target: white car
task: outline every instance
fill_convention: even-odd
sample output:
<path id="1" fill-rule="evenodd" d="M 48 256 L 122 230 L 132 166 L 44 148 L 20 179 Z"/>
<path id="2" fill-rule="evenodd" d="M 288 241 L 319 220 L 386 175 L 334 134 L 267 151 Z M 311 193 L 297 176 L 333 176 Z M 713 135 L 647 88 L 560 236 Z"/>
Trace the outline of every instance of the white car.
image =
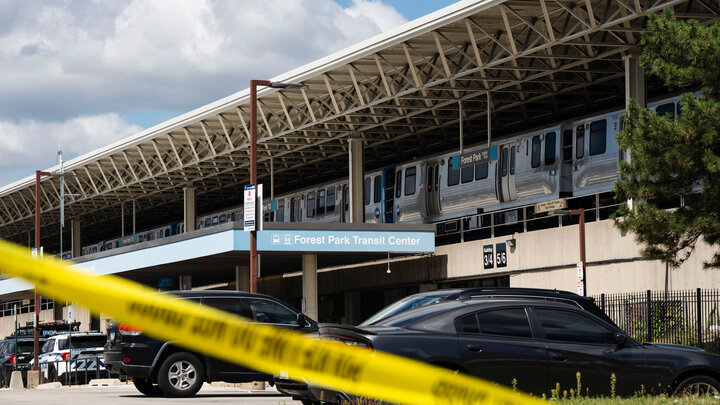
<path id="1" fill-rule="evenodd" d="M 38 360 L 44 380 L 48 382 L 75 383 L 82 381 L 86 382 L 92 379 L 107 376 L 103 359 L 103 349 L 107 338 L 105 334 L 98 332 L 75 332 L 71 334 L 64 333 L 49 337 L 42 348 Z M 32 368 L 33 360 L 30 365 Z"/>

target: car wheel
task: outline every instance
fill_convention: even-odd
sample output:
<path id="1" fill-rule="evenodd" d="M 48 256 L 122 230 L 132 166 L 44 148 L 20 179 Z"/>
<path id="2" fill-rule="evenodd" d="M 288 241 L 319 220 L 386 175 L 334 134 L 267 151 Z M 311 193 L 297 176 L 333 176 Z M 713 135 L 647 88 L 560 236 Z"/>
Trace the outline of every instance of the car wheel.
<path id="1" fill-rule="evenodd" d="M 159 370 L 158 379 L 158 384 L 163 393 L 170 397 L 187 397 L 192 396 L 199 391 L 203 383 L 204 369 L 199 359 L 195 356 L 189 353 L 181 353 L 170 355 L 162 364 Z"/>
<path id="2" fill-rule="evenodd" d="M 710 395 L 716 397 L 720 397 L 720 384 L 716 379 L 706 376 L 693 376 L 681 381 L 677 386 L 673 394 L 676 396 L 693 396 Z"/>
<path id="3" fill-rule="evenodd" d="M 158 397 L 163 395 L 162 391 L 157 384 L 152 383 L 151 381 L 147 379 L 137 378 L 133 378 L 133 383 L 137 390 L 143 394 L 147 396 L 154 397 Z"/>

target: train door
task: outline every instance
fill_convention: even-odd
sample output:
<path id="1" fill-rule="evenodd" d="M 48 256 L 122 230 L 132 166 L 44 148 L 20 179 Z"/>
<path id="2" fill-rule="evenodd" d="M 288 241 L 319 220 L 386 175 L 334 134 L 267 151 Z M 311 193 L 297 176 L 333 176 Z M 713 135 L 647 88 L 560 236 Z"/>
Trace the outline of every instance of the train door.
<path id="1" fill-rule="evenodd" d="M 350 203 L 349 198 L 349 186 L 345 183 L 342 188 L 342 209 L 341 222 L 345 223 L 350 222 L 349 203 Z"/>
<path id="2" fill-rule="evenodd" d="M 514 142 L 507 144 L 498 145 L 498 163 L 496 167 L 497 172 L 496 177 L 496 191 L 500 202 L 512 201 L 517 199 L 517 195 L 515 185 L 516 146 Z"/>
<path id="3" fill-rule="evenodd" d="M 395 194 L 395 183 L 396 179 L 395 166 L 385 168 L 382 172 L 383 191 L 383 223 L 394 223 L 395 215 L 394 216 Z"/>
<path id="4" fill-rule="evenodd" d="M 426 212 L 428 217 L 432 217 L 441 214 L 440 196 L 439 191 L 440 178 L 439 174 L 440 166 L 438 161 L 428 162 L 425 170 L 426 178 L 425 176 L 426 190 Z"/>
<path id="5" fill-rule="evenodd" d="M 290 222 L 302 222 L 301 217 L 301 197 L 293 197 L 292 199 L 291 197 L 290 208 Z"/>
<path id="6" fill-rule="evenodd" d="M 572 122 L 566 122 L 561 125 L 561 153 L 560 172 L 561 178 L 560 193 L 571 195 L 572 191 L 573 152 L 574 136 Z"/>

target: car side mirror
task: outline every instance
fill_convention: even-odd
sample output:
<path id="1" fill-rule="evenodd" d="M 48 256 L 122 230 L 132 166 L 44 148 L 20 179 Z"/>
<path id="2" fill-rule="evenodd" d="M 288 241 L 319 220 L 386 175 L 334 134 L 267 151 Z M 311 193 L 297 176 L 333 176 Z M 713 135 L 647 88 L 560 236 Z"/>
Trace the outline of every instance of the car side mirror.
<path id="1" fill-rule="evenodd" d="M 307 325 L 307 321 L 306 317 L 304 313 L 298 313 L 297 316 L 297 328 L 302 328 L 306 326 Z"/>
<path id="2" fill-rule="evenodd" d="M 627 336 L 619 332 L 615 334 L 615 339 L 618 346 L 621 346 L 625 344 L 627 340 Z"/>

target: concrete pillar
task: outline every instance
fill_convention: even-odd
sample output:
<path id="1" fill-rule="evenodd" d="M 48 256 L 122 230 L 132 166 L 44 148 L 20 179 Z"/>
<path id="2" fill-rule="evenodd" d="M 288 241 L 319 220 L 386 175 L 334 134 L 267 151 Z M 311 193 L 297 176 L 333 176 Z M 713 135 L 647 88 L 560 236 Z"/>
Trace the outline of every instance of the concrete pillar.
<path id="1" fill-rule="evenodd" d="M 183 189 L 184 193 L 184 220 L 185 232 L 195 231 L 196 227 L 196 189 L 193 187 L 187 187 Z"/>
<path id="2" fill-rule="evenodd" d="M 76 258 L 81 256 L 81 229 L 79 220 L 71 220 L 71 249 L 72 257 Z"/>
<path id="3" fill-rule="evenodd" d="M 235 275 L 236 291 L 249 291 L 249 279 L 250 275 L 249 270 L 249 266 L 245 265 L 235 265 Z"/>
<path id="4" fill-rule="evenodd" d="M 349 181 L 350 223 L 364 223 L 364 218 L 363 189 L 364 165 L 362 138 L 349 138 Z"/>
<path id="5" fill-rule="evenodd" d="M 351 325 L 357 325 L 365 319 L 361 319 L 361 295 L 359 291 L 345 291 L 344 295 L 345 303 L 345 316 L 343 320 L 343 323 Z"/>
<path id="6" fill-rule="evenodd" d="M 191 290 L 192 288 L 192 277 L 189 275 L 184 275 L 179 276 L 179 289 L 182 290 Z"/>
<path id="7" fill-rule="evenodd" d="M 632 97 L 641 107 L 646 107 L 646 89 L 644 73 L 640 64 L 639 55 L 641 51 L 637 48 L 633 48 L 630 54 L 626 55 L 623 57 L 625 69 L 625 91 L 626 107 Z"/>
<path id="8" fill-rule="evenodd" d="M 644 73 L 640 64 L 639 56 L 640 52 L 639 47 L 635 47 L 629 54 L 623 57 L 625 70 L 625 91 L 626 107 L 630 99 L 634 99 L 639 106 L 646 107 L 646 90 Z M 631 162 L 631 155 L 630 150 L 626 150 L 624 160 L 629 163 Z M 632 198 L 626 202 L 631 210 L 635 207 Z"/>
<path id="9" fill-rule="evenodd" d="M 302 259 L 302 276 L 304 313 L 312 319 L 317 320 L 318 315 L 317 278 L 317 254 L 303 254 Z"/>

